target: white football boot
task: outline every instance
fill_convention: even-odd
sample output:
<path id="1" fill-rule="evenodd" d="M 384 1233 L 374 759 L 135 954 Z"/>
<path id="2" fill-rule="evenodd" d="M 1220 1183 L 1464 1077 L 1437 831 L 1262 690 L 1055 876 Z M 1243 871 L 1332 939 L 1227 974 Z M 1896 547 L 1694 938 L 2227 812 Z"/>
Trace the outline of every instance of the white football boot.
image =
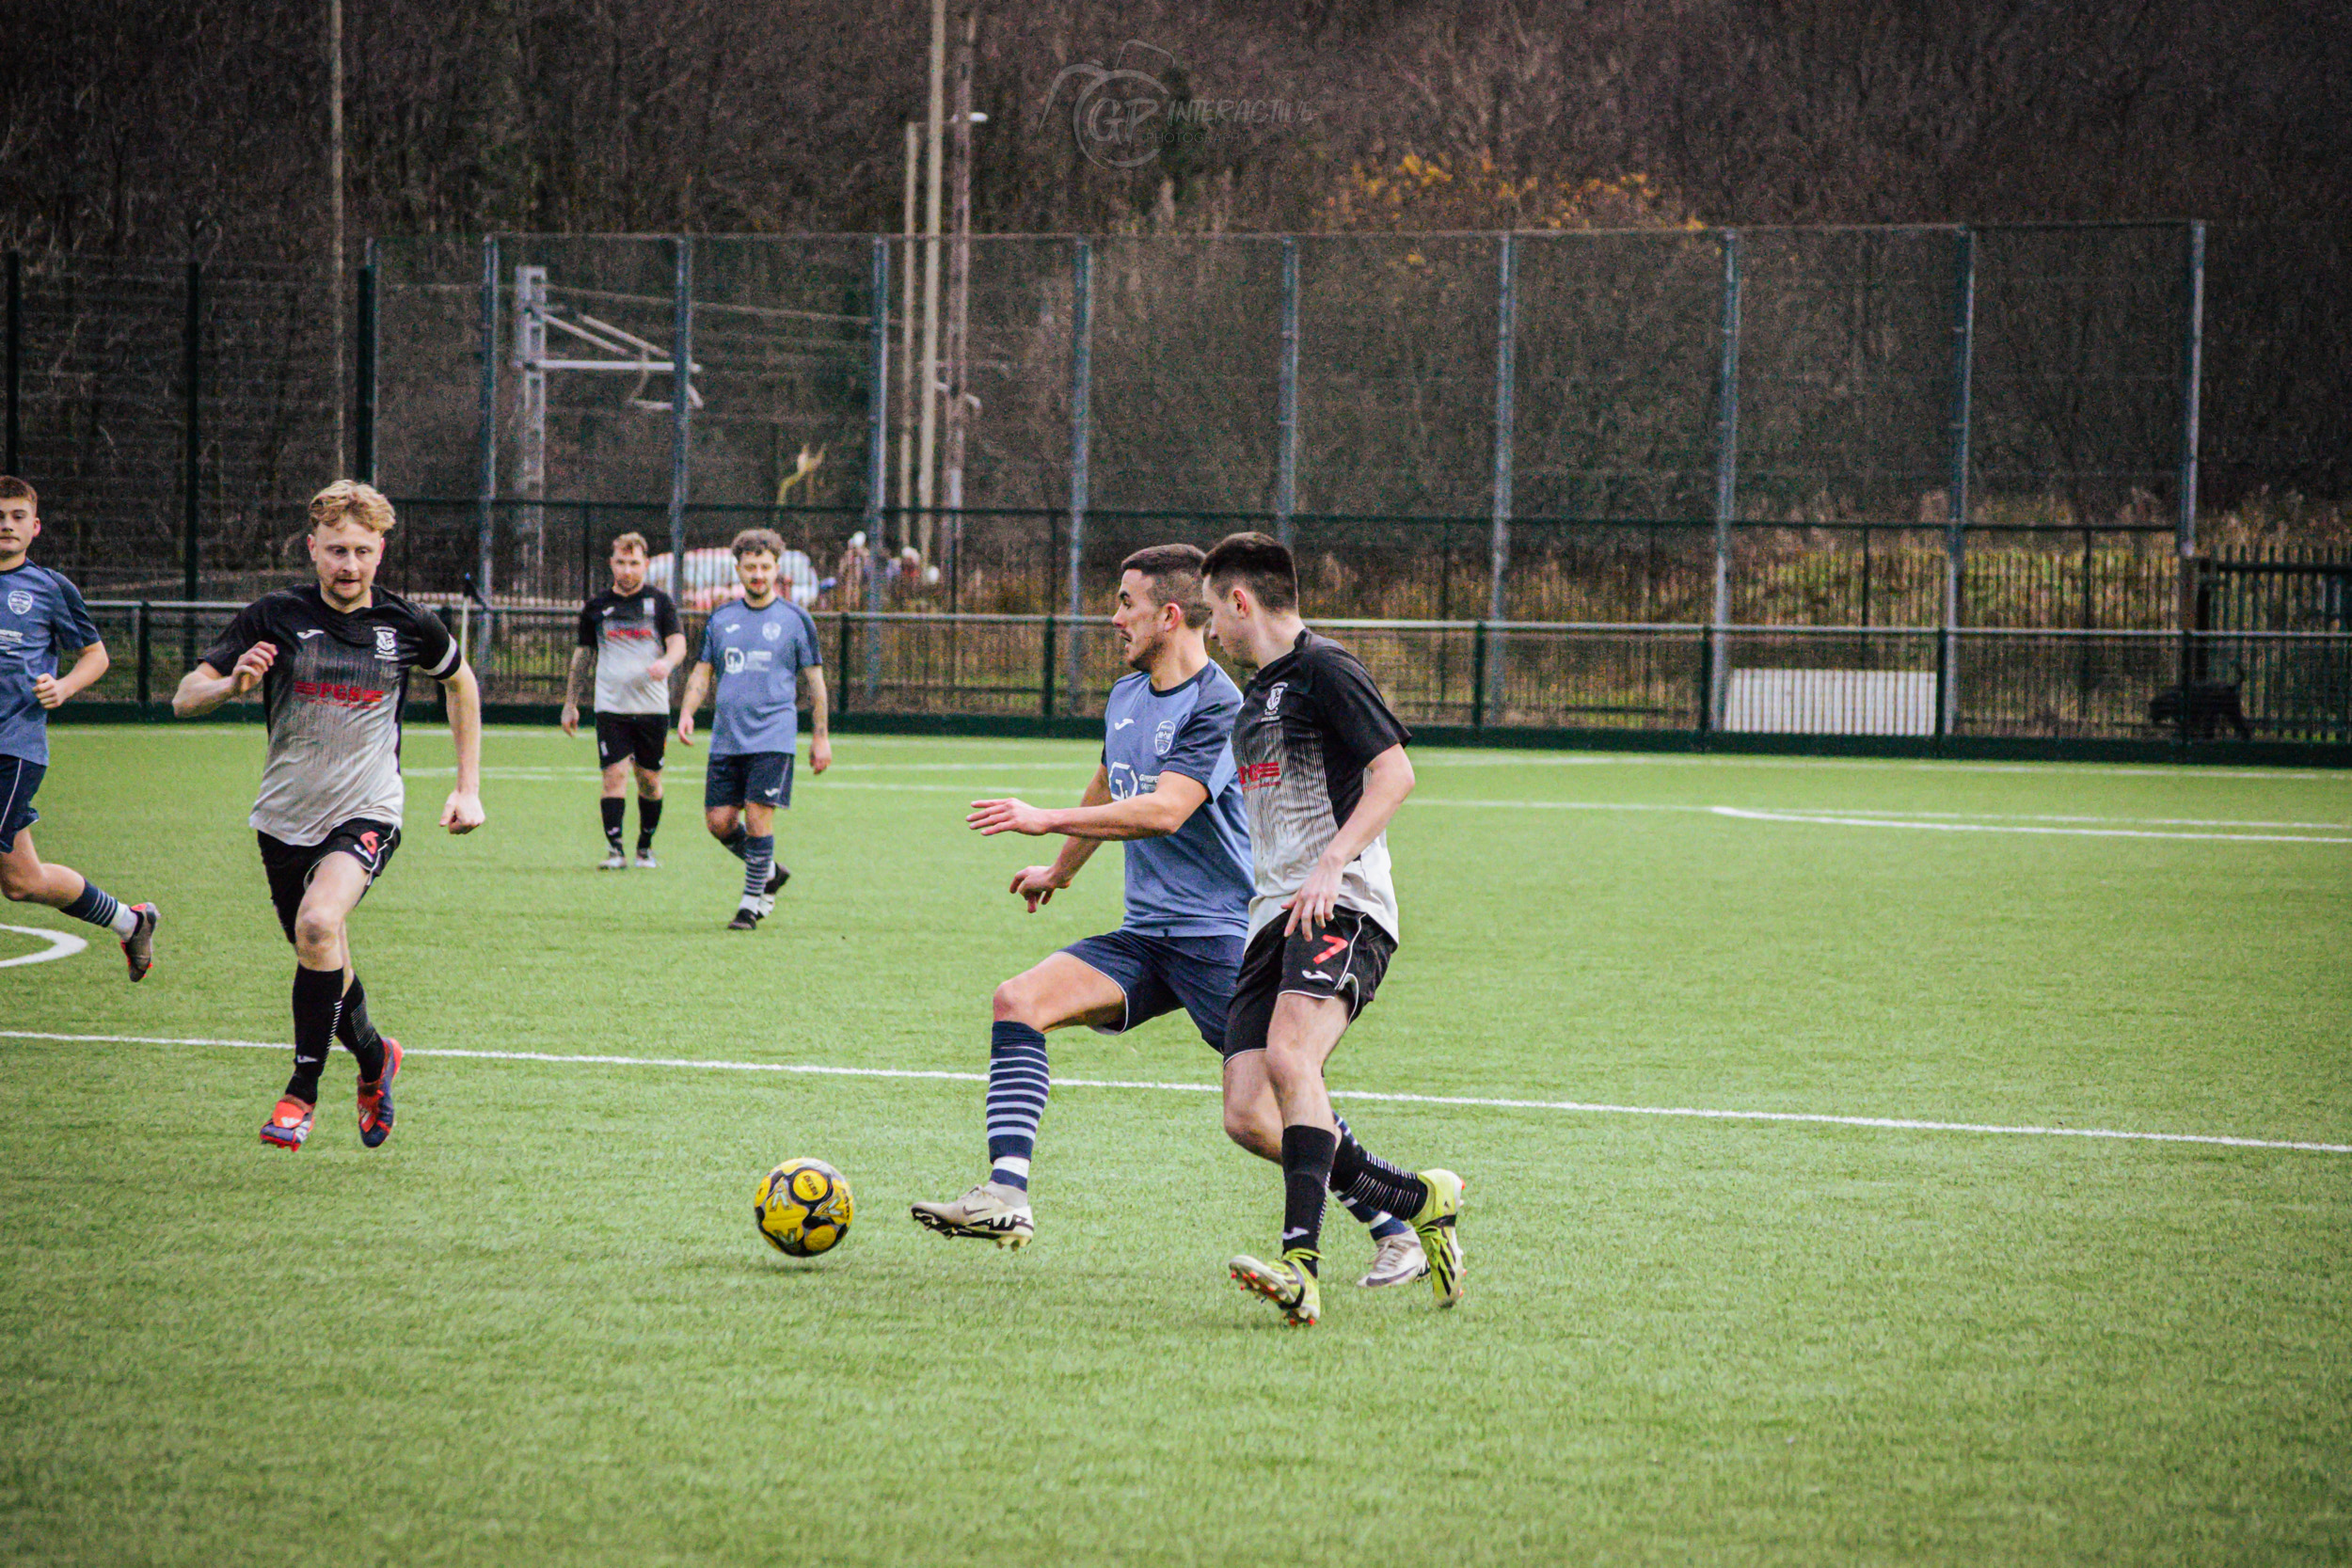
<path id="1" fill-rule="evenodd" d="M 1380 1240 L 1369 1272 L 1359 1282 L 1360 1287 L 1375 1289 L 1409 1283 L 1425 1275 L 1429 1269 L 1427 1257 L 1417 1235 L 1408 1228 Z"/>
<path id="2" fill-rule="evenodd" d="M 985 1181 L 973 1187 L 959 1198 L 946 1203 L 916 1202 L 911 1205 L 911 1215 L 921 1225 L 942 1235 L 992 1240 L 998 1247 L 1019 1248 L 1027 1244 L 1034 1233 L 1033 1214 L 1025 1191 Z"/>

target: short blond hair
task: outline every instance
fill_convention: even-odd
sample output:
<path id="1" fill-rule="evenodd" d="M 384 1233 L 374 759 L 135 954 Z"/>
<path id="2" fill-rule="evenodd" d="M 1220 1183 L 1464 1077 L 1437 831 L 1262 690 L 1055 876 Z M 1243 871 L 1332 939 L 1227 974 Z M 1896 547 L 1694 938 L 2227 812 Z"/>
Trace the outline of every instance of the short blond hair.
<path id="1" fill-rule="evenodd" d="M 310 531 L 353 521 L 379 535 L 387 534 L 395 525 L 394 512 L 389 500 L 373 486 L 356 481 L 342 480 L 329 485 L 313 497 L 308 508 Z"/>
<path id="2" fill-rule="evenodd" d="M 650 555 L 648 541 L 642 532 L 628 531 L 616 536 L 612 542 L 609 554 L 617 554 L 626 549 L 633 549 L 641 555 Z"/>
<path id="3" fill-rule="evenodd" d="M 38 512 L 38 494 L 34 487 L 23 480 L 12 475 L 0 475 L 0 500 L 23 500 L 30 502 Z"/>

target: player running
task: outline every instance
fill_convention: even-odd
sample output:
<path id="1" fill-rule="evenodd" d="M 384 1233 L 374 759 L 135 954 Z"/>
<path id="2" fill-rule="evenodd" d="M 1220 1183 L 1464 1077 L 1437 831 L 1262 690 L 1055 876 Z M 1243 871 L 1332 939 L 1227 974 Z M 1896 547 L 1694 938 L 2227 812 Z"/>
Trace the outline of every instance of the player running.
<path id="1" fill-rule="evenodd" d="M 402 1062 L 401 1046 L 371 1024 L 364 988 L 352 966 L 346 922 L 399 847 L 405 800 L 399 752 L 409 670 L 417 669 L 442 683 L 456 756 L 456 780 L 438 822 L 453 833 L 468 833 L 485 820 L 479 796 L 480 704 L 476 679 L 440 621 L 429 611 L 373 585 L 394 511 L 374 487 L 344 480 L 321 491 L 310 502 L 308 548 L 318 578 L 315 585 L 274 592 L 248 605 L 181 683 L 172 701 L 176 716 L 197 717 L 261 686 L 268 729 L 267 761 L 250 823 L 255 830 L 273 904 L 298 958 L 293 989 L 294 1071 L 259 1136 L 269 1146 L 297 1151 L 310 1134 L 324 1062 L 338 1039 L 358 1063 L 358 1117 L 363 1145 L 380 1148 L 394 1129 L 393 1085 Z"/>
<path id="2" fill-rule="evenodd" d="M 789 806 L 797 739 L 797 693 L 803 675 L 809 689 L 812 771 L 821 775 L 831 765 L 827 697 L 817 629 L 807 611 L 778 594 L 778 567 L 786 546 L 771 530 L 746 530 L 736 535 L 730 546 L 745 596 L 713 610 L 680 706 L 677 729 L 680 745 L 692 746 L 693 719 L 717 673 L 710 755 L 706 783 L 706 823 L 713 837 L 745 863 L 744 894 L 727 929 L 751 931 L 773 910 L 774 895 L 791 875 L 774 857 L 773 814 Z"/>
<path id="3" fill-rule="evenodd" d="M 1319 1321 L 1320 1233 L 1327 1186 L 1409 1216 L 1424 1248 L 1438 1305 L 1449 1307 L 1462 1297 L 1464 1268 L 1456 1230 L 1463 1183 L 1452 1171 L 1407 1172 L 1366 1152 L 1333 1112 L 1322 1068 L 1353 1019 L 1372 999 L 1396 946 L 1397 908 L 1385 830 L 1414 784 L 1406 730 L 1353 654 L 1304 627 L 1292 553 L 1265 533 L 1231 534 L 1206 554 L 1202 573 L 1213 634 L 1227 652 L 1255 672 L 1242 695 L 1232 743 L 1248 810 L 1255 871 L 1248 939 L 1228 1027 L 1230 1053 L 1259 1053 L 1279 1110 L 1286 1204 L 1279 1262 L 1237 1255 L 1228 1267 L 1233 1280 L 1279 1305 L 1293 1326 Z"/>
<path id="4" fill-rule="evenodd" d="M 28 562 L 27 551 L 40 531 L 36 490 L 21 479 L 0 475 L 0 892 L 11 902 L 37 902 L 113 932 L 119 940 L 133 983 L 141 979 L 152 965 L 159 911 L 154 904 L 124 905 L 73 869 L 41 862 L 29 830 L 40 815 L 32 803 L 48 769 L 47 714 L 103 676 L 110 658 L 79 593 L 64 576 Z M 61 676 L 58 667 L 70 653 L 72 664 Z"/>
<path id="5" fill-rule="evenodd" d="M 674 600 L 645 581 L 648 546 L 643 534 L 632 531 L 615 537 L 609 556 L 612 588 L 588 600 L 581 610 L 560 723 L 566 736 L 577 735 L 580 699 L 590 667 L 595 667 L 596 734 L 602 774 L 600 809 L 609 852 L 599 869 L 621 870 L 630 863 L 622 847 L 628 774 L 633 762 L 637 786 L 639 825 L 634 862 L 639 868 L 656 868 L 653 843 L 662 814 L 664 751 L 670 704 L 668 679 L 684 659 L 685 642 Z"/>
<path id="6" fill-rule="evenodd" d="M 1247 828 L 1229 738 L 1241 696 L 1202 645 L 1209 611 L 1200 597 L 1201 551 L 1181 543 L 1139 550 L 1123 561 L 1112 624 L 1133 673 L 1117 682 L 1106 700 L 1102 760 L 1077 808 L 1045 811 L 1013 799 L 976 801 L 967 823 L 983 833 L 1066 834 L 1054 864 L 1024 868 L 1010 885 L 1033 912 L 1070 882 L 1103 841 L 1125 840 L 1125 917 L 1120 928 L 1059 951 L 996 989 L 985 1110 L 990 1176 L 955 1201 L 913 1204 L 913 1217 L 934 1231 L 1022 1247 L 1035 1232 L 1027 1181 L 1049 1083 L 1045 1033 L 1076 1023 L 1117 1034 L 1183 1006 L 1223 1062 L 1225 1131 L 1241 1147 L 1272 1162 L 1281 1159 L 1282 1125 L 1261 1051 L 1234 1053 L 1227 1023 L 1244 943 L 1251 889 Z M 1379 1242 L 1366 1287 L 1406 1283 L 1427 1270 L 1421 1245 L 1409 1226 L 1348 1195 L 1343 1198 Z"/>

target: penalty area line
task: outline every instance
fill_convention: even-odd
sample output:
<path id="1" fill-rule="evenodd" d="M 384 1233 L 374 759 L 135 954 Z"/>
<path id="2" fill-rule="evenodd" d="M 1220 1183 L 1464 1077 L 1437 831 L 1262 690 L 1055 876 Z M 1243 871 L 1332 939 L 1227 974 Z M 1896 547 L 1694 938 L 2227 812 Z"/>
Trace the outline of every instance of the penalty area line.
<path id="1" fill-rule="evenodd" d="M 2164 1143 L 2352 1155 L 2352 1144 L 2265 1139 L 2232 1135 L 1965 1122 L 1814 1113 L 1627 1105 L 1603 1102 L 1430 1095 L 1357 1090 L 1333 1090 L 1335 1100 L 1469 1108 L 1547 1110 L 1581 1114 L 1850 1127 L 1882 1130 Z M 406 1055 L 497 1061 L 672 1069 L 854 1078 L 986 1083 L 986 1074 L 970 1071 L 476 1050 L 461 1048 L 410 1048 Z M 0 1030 L 0 1037 L 75 1043 L 123 1043 L 286 1051 L 286 1042 L 227 1038 L 142 1037 Z M 1059 1086 L 1204 1094 L 1218 1094 L 1219 1085 L 1068 1077 L 1055 1080 Z"/>

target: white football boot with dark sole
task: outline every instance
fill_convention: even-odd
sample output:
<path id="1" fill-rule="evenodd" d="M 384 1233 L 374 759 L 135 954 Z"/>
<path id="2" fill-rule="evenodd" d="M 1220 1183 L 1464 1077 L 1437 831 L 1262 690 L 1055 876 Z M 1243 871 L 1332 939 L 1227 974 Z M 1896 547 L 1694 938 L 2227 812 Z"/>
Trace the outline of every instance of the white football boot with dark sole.
<path id="1" fill-rule="evenodd" d="M 1025 1192 L 990 1182 L 981 1182 L 954 1201 L 940 1203 L 917 1202 L 911 1205 L 911 1214 L 919 1224 L 942 1235 L 989 1240 L 1000 1247 L 1016 1249 L 1026 1245 L 1035 1233 L 1033 1215 Z"/>

